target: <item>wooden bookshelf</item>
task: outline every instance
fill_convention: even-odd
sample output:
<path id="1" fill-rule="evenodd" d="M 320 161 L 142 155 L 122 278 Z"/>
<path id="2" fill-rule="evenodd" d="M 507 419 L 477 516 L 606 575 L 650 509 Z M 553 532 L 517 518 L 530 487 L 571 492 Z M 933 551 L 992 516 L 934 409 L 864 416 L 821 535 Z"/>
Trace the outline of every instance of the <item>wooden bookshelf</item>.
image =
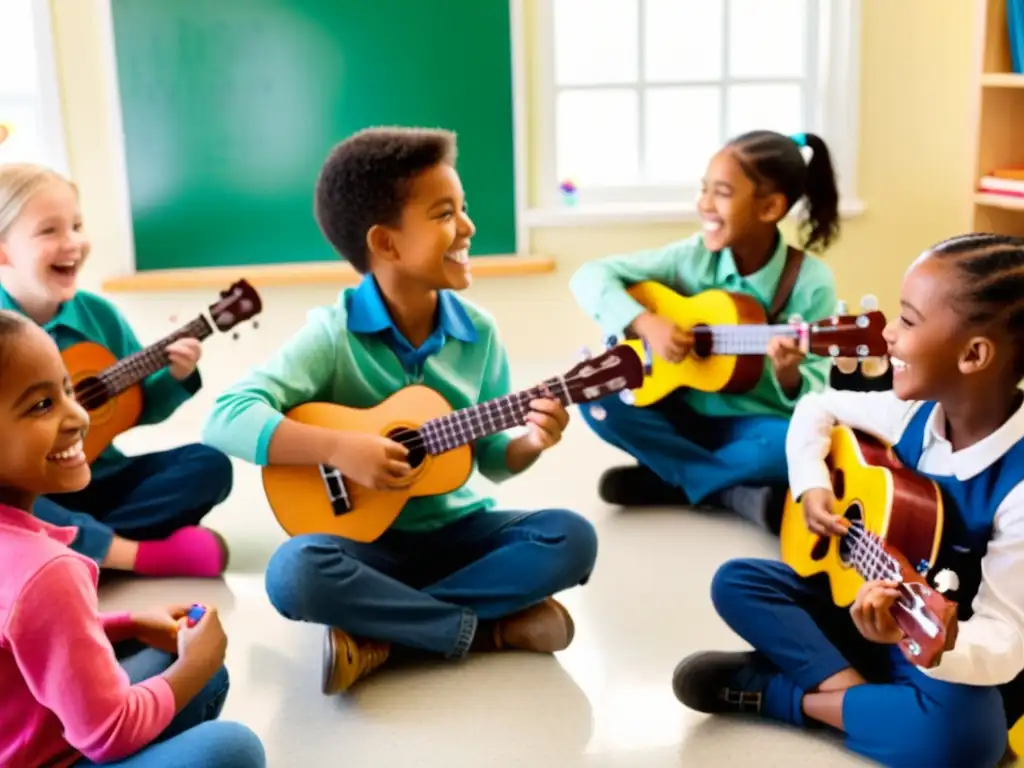
<path id="1" fill-rule="evenodd" d="M 976 0 L 978 14 L 976 24 L 978 35 L 974 144 L 974 169 L 971 192 L 972 208 L 972 229 L 977 230 L 1024 236 L 1024 198 L 1015 198 L 978 191 L 981 178 L 998 168 L 1013 166 L 1024 167 L 1024 91 L 1024 74 L 1013 73 L 1007 17 L 1007 0 Z"/>

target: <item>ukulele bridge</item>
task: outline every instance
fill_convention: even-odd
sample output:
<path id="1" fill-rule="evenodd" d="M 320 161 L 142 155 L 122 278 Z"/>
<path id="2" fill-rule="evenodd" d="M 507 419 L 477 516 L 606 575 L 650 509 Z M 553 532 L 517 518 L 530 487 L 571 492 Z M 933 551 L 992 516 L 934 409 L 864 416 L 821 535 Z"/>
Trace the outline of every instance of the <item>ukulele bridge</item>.
<path id="1" fill-rule="evenodd" d="M 339 470 L 329 465 L 320 465 L 319 468 L 322 480 L 335 517 L 339 517 L 351 511 L 351 501 L 342 475 Z"/>

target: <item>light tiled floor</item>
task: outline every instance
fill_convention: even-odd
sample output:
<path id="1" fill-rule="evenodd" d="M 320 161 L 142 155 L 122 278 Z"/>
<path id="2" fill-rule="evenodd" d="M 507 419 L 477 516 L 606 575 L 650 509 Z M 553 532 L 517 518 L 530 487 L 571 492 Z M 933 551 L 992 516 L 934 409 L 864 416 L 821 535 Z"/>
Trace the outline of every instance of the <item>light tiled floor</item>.
<path id="1" fill-rule="evenodd" d="M 231 570 L 222 581 L 117 581 L 104 587 L 101 597 L 104 607 L 131 608 L 190 599 L 219 605 L 229 634 L 228 664 L 234 684 L 223 717 L 244 721 L 264 739 L 271 766 L 331 766 L 379 768 L 415 765 L 457 768 L 482 765 L 575 768 L 748 765 L 788 767 L 865 764 L 845 752 L 834 738 L 813 736 L 760 722 L 713 720 L 684 709 L 674 699 L 669 681 L 676 661 L 696 649 L 743 647 L 714 613 L 708 594 L 709 579 L 721 561 L 736 555 L 777 556 L 777 541 L 728 515 L 677 510 L 623 511 L 607 507 L 595 495 L 599 473 L 623 456 L 598 442 L 576 416 L 562 443 L 529 472 L 495 489 L 502 504 L 513 509 L 566 505 L 593 520 L 600 534 L 598 565 L 590 585 L 561 595 L 577 621 L 576 642 L 554 658 L 517 654 L 477 657 L 458 664 L 443 663 L 384 671 L 364 681 L 347 697 L 324 698 L 319 691 L 322 628 L 285 621 L 269 605 L 262 585 L 265 562 L 283 537 L 266 506 L 256 468 L 237 464 L 235 493 L 207 521 L 226 534 L 234 549 Z M 197 439 L 202 412 L 189 406 L 167 426 L 134 430 L 121 444 L 128 450 L 150 450 Z M 527 365 L 517 371 L 522 386 L 550 375 L 549 370 Z"/>

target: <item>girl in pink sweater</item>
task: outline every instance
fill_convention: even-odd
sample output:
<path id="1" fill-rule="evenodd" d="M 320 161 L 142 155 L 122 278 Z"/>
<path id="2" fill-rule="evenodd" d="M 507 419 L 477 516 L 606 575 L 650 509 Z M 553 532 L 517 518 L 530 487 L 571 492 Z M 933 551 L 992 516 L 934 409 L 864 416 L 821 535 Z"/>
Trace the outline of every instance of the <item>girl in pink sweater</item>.
<path id="1" fill-rule="evenodd" d="M 90 483 L 90 469 L 82 451 L 82 437 L 89 424 L 87 414 L 75 401 L 66 370 L 53 340 L 40 327 L 16 314 L 0 310 L 0 564 L 0 765 L 10 768 L 104 764 L 142 768 L 149 766 L 248 768 L 265 766 L 264 749 L 256 736 L 243 725 L 217 720 L 229 687 L 224 662 L 226 639 L 216 611 L 210 607 L 192 628 L 181 620 L 189 606 L 175 606 L 141 614 L 99 614 L 96 563 L 68 548 L 77 530 L 47 524 L 29 514 L 38 495 L 80 490 Z"/>

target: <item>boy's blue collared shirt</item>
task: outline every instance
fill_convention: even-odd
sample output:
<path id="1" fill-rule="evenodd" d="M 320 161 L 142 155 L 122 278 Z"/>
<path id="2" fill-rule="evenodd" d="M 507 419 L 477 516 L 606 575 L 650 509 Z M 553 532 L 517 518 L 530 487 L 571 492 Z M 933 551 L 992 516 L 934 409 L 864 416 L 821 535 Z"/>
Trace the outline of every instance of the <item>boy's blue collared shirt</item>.
<path id="1" fill-rule="evenodd" d="M 439 291 L 438 310 L 438 323 L 431 335 L 419 348 L 415 348 L 395 326 L 375 280 L 372 275 L 367 275 L 351 297 L 348 314 L 348 328 L 351 332 L 363 334 L 383 334 L 388 345 L 395 353 L 404 368 L 411 373 L 419 374 L 426 359 L 440 351 L 447 337 L 467 343 L 477 342 L 477 333 L 470 318 L 462 304 L 449 291 Z"/>

